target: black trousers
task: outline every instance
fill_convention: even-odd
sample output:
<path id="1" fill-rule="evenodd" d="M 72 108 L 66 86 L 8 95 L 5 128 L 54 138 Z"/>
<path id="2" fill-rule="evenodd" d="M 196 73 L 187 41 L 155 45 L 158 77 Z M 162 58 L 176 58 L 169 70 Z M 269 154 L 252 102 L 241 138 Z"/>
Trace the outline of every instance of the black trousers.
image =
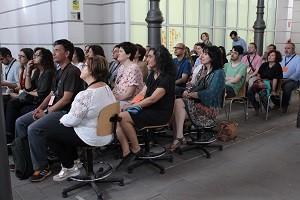
<path id="1" fill-rule="evenodd" d="M 10 135 L 10 136 L 14 137 L 15 133 L 15 123 L 17 118 L 29 112 L 34 110 L 37 106 L 38 105 L 25 103 L 21 102 L 18 98 L 12 98 L 7 102 L 6 106 L 5 117 L 6 126 L 6 130 Z"/>
<path id="2" fill-rule="evenodd" d="M 225 86 L 226 90 L 226 97 L 229 98 L 235 97 L 236 95 L 233 88 L 227 85 Z"/>
<path id="3" fill-rule="evenodd" d="M 59 158 L 61 162 L 63 167 L 67 168 L 71 168 L 74 164 L 74 160 L 78 159 L 77 151 L 76 147 L 81 146 L 89 146 L 81 140 L 77 135 L 73 128 L 74 127 L 66 127 L 58 121 L 58 123 L 57 124 L 53 124 L 53 128 L 50 129 L 52 130 L 47 130 L 46 133 L 47 138 L 47 142 L 49 146 L 56 154 Z"/>

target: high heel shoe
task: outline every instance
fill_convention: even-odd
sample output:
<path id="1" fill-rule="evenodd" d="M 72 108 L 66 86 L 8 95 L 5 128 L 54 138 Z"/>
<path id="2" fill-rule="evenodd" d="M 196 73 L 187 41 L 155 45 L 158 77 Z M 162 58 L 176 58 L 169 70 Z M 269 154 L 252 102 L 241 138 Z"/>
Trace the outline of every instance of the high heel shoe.
<path id="1" fill-rule="evenodd" d="M 182 145 L 186 144 L 187 143 L 185 138 L 183 137 L 181 138 L 176 138 L 173 142 L 169 147 L 169 149 L 168 147 L 169 151 L 173 152 L 177 149 Z"/>

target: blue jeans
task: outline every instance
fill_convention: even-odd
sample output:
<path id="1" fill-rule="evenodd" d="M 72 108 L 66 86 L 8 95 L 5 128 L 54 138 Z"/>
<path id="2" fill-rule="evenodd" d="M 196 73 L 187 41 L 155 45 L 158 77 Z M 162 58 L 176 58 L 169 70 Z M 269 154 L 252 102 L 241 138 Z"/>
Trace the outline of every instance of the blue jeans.
<path id="1" fill-rule="evenodd" d="M 46 131 L 50 129 L 55 133 L 55 127 L 58 121 L 67 111 L 59 111 L 57 112 L 50 113 L 41 118 L 37 120 L 34 120 L 32 114 L 34 112 L 30 112 L 20 117 L 16 120 L 15 129 L 15 137 L 24 137 L 28 136 L 29 145 L 30 149 L 32 162 L 34 170 L 42 169 L 48 166 L 47 153 L 47 148 L 46 135 Z M 52 132 L 48 132 L 49 135 Z"/>

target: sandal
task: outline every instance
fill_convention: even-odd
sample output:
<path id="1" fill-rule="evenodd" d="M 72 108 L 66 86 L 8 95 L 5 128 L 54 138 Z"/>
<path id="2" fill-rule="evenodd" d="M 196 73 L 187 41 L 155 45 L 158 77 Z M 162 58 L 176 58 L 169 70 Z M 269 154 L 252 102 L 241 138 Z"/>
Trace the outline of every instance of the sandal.
<path id="1" fill-rule="evenodd" d="M 169 150 L 172 152 L 179 148 L 181 145 L 186 144 L 186 140 L 185 137 L 181 137 L 183 138 L 176 138 L 173 142 L 169 147 Z"/>

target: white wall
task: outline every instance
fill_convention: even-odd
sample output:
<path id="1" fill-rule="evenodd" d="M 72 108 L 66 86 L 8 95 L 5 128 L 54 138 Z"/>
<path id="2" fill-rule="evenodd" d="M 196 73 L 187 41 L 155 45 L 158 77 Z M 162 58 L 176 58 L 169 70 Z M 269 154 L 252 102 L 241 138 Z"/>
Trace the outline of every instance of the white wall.
<path id="1" fill-rule="evenodd" d="M 291 36 L 292 42 L 294 42 L 296 46 L 296 51 L 299 55 L 300 51 L 300 0 L 294 0 L 293 8 L 293 12 L 292 29 Z"/>
<path id="2" fill-rule="evenodd" d="M 276 45 L 278 50 L 282 52 L 283 52 L 283 48 L 285 43 L 291 38 L 292 27 L 293 11 L 293 0 L 278 0 L 276 18 L 276 24 L 275 43 Z"/>
<path id="3" fill-rule="evenodd" d="M 128 24 L 126 18 L 126 0 L 84 0 L 84 39 L 85 43 L 90 44 L 100 44 L 104 48 L 106 56 L 109 60 L 111 57 L 111 51 L 113 46 L 128 39 Z"/>

